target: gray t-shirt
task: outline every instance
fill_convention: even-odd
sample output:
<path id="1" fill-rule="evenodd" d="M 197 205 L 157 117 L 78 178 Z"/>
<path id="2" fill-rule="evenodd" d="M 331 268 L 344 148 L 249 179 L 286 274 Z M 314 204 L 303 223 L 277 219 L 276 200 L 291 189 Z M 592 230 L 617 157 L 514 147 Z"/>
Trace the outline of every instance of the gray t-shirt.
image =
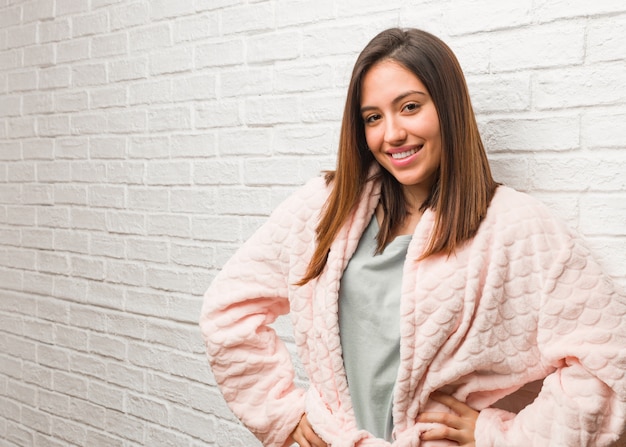
<path id="1" fill-rule="evenodd" d="M 400 361 L 400 301 L 403 266 L 411 236 L 403 235 L 396 237 L 381 254 L 375 255 L 378 225 L 375 215 L 362 236 L 356 251 L 349 262 L 341 280 L 339 298 L 339 319 L 340 337 L 349 390 L 359 428 L 367 430 L 377 437 L 390 441 L 393 428 L 392 408 L 393 392 Z"/>

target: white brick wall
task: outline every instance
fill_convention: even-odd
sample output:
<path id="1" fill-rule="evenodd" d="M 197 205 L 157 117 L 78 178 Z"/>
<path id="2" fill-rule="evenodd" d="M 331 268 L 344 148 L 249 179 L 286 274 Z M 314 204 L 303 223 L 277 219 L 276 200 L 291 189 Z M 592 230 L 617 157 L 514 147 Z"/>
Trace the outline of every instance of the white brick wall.
<path id="1" fill-rule="evenodd" d="M 286 195 L 322 169 L 333 166 L 345 88 L 357 52 L 378 31 L 395 25 L 420 27 L 440 35 L 456 51 L 465 70 L 497 180 L 538 196 L 587 236 L 603 266 L 622 286 L 626 285 L 626 4 L 620 0 L 520 0 L 514 3 L 497 0 L 187 0 L 0 0 L 0 446 L 243 447 L 258 445 L 232 416 L 219 395 L 205 360 L 196 323 L 203 291 L 228 257 Z M 277 329 L 291 344 L 288 325 L 281 319 Z"/>

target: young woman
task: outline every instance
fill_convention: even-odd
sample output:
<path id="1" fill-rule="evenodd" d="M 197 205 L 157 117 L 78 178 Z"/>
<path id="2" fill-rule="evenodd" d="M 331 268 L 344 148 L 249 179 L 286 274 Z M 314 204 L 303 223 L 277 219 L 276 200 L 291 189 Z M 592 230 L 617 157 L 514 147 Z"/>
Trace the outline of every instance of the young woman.
<path id="1" fill-rule="evenodd" d="M 611 446 L 623 430 L 626 413 L 626 299 L 617 294 L 579 239 L 535 199 L 493 182 L 461 69 L 451 50 L 440 40 L 424 31 L 391 29 L 376 36 L 359 55 L 351 78 L 343 120 L 336 171 L 310 182 L 284 202 L 223 268 L 206 293 L 201 320 L 209 360 L 222 393 L 236 415 L 267 446 L 335 447 L 502 446 Z M 296 388 L 290 354 L 269 324 L 290 312 L 298 354 L 309 377 L 310 389 Z"/>

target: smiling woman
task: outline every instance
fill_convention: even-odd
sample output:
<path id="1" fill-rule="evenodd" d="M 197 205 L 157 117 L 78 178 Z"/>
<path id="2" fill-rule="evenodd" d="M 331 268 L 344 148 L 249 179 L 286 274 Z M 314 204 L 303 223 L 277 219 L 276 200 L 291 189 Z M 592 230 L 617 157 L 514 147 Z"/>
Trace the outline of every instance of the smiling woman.
<path id="1" fill-rule="evenodd" d="M 439 38 L 417 29 L 389 29 L 376 36 L 359 55 L 352 74 L 343 117 L 336 170 L 313 180 L 278 207 L 267 222 L 239 249 L 207 290 L 200 320 L 210 363 L 226 400 L 239 418 L 266 446 L 283 447 L 295 442 L 302 447 L 558 446 L 611 446 L 625 428 L 626 298 L 618 294 L 587 250 L 583 241 L 535 199 L 494 182 L 476 123 L 463 73 L 454 54 Z M 280 314 L 291 314 L 297 351 L 312 385 L 306 391 L 295 386 L 289 351 L 270 326 Z"/>

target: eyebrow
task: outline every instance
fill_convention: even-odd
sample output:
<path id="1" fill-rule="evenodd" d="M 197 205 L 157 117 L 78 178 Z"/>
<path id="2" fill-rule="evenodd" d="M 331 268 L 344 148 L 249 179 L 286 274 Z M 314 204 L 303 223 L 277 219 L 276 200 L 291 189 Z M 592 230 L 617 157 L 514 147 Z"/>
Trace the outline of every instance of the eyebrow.
<path id="1" fill-rule="evenodd" d="M 427 96 L 425 92 L 414 90 L 410 90 L 408 91 L 403 93 L 397 96 L 392 102 L 394 105 L 406 98 L 406 97 L 414 94 L 418 94 L 423 96 Z M 365 106 L 360 108 L 360 113 L 363 114 L 363 113 L 368 111 L 377 109 L 377 107 L 371 106 Z"/>

